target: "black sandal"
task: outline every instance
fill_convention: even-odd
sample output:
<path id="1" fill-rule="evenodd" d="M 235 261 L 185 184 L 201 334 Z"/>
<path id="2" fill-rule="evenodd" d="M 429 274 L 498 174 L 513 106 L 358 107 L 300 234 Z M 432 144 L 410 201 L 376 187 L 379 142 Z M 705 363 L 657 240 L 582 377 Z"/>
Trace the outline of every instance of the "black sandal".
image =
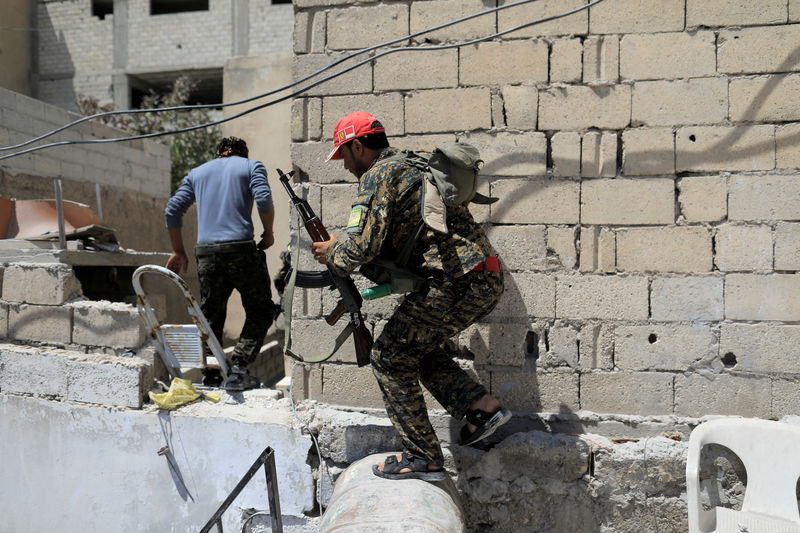
<path id="1" fill-rule="evenodd" d="M 512 414 L 509 410 L 502 408 L 493 414 L 479 409 L 467 410 L 466 417 L 467 422 L 477 427 L 474 432 L 470 432 L 465 424 L 460 433 L 461 441 L 460 445 L 465 446 L 473 444 L 488 437 L 511 418 Z"/>
<path id="2" fill-rule="evenodd" d="M 445 473 L 444 469 L 435 471 L 428 470 L 428 463 L 422 459 L 403 452 L 401 456 L 401 461 L 397 461 L 396 455 L 388 456 L 384 462 L 384 467 L 383 471 L 379 470 L 378 465 L 373 465 L 373 470 L 374 474 L 380 477 L 391 480 L 414 479 L 418 479 L 426 481 L 439 481 L 445 479 Z M 401 473 L 400 471 L 407 468 L 411 471 Z"/>

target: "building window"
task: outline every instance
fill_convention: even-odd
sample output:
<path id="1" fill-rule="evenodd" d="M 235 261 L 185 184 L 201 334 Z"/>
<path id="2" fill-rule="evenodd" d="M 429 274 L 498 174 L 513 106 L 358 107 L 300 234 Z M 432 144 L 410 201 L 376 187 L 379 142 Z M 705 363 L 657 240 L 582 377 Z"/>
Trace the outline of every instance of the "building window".
<path id="1" fill-rule="evenodd" d="M 209 11 L 209 0 L 150 0 L 150 14 L 155 15 L 177 13 L 195 11 Z"/>
<path id="2" fill-rule="evenodd" d="M 106 15 L 113 15 L 113 0 L 91 0 L 92 15 L 104 21 Z"/>
<path id="3" fill-rule="evenodd" d="M 222 87 L 222 69 L 206 69 L 175 72 L 167 72 L 144 74 L 129 77 L 131 108 L 141 108 L 144 97 L 150 94 L 165 95 L 171 91 L 175 81 L 178 77 L 183 76 L 190 78 L 193 82 L 194 88 L 187 103 L 191 105 L 204 104 L 204 105 L 221 103 L 223 94 Z"/>

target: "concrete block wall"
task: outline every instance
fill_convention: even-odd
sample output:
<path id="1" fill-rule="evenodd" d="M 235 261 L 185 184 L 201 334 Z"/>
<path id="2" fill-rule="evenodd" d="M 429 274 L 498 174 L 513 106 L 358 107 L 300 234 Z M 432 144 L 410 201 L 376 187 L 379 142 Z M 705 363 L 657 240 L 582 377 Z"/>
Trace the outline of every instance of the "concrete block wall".
<path id="1" fill-rule="evenodd" d="M 589 10 L 462 48 L 387 54 L 311 90 L 293 100 L 292 157 L 327 224 L 341 236 L 356 180 L 337 162 L 324 164 L 335 122 L 345 113 L 362 109 L 372 112 L 385 124 L 393 146 L 424 149 L 457 137 L 477 145 L 485 159 L 482 187 L 501 201 L 472 209 L 484 224 L 506 270 L 506 293 L 496 311 L 456 339 L 462 349 L 474 355 L 474 370 L 502 400 L 517 411 L 589 411 L 638 415 L 739 415 L 769 418 L 798 413 L 797 386 L 800 377 L 793 340 L 797 333 L 800 249 L 800 126 L 800 63 L 796 61 L 800 30 L 800 2 L 777 0 L 753 3 L 693 0 L 607 0 Z M 297 0 L 294 42 L 296 79 L 360 49 L 499 5 L 505 2 L 437 0 L 381 1 Z M 464 42 L 587 4 L 583 1 L 534 3 L 507 9 L 413 39 L 412 45 Z M 295 384 L 308 384 L 307 397 L 330 398 L 351 405 L 375 405 L 373 389 L 338 396 L 329 391 L 341 365 L 353 364 L 344 357 L 325 366 L 295 369 Z M 312 326 L 331 306 L 317 290 L 298 295 L 297 316 L 322 336 L 326 327 Z M 368 301 L 363 308 L 377 333 L 392 305 Z M 355 63 L 358 57 L 334 68 L 332 73 Z"/>
<path id="2" fill-rule="evenodd" d="M 168 198 L 170 193 L 170 156 L 168 147 L 158 142 L 147 140 L 139 140 L 126 143 L 106 143 L 63 146 L 46 149 L 0 161 L 0 169 L 6 172 L 44 178 L 60 178 L 71 181 L 94 183 L 123 192 L 131 192 L 157 198 Z M 24 142 L 81 118 L 77 114 L 0 87 L 0 145 L 4 147 Z M 45 139 L 44 143 L 72 140 L 82 141 L 120 137 L 126 135 L 122 131 L 111 128 L 101 123 L 92 121 L 83 123 Z M 80 199 L 65 198 L 89 204 L 93 197 Z M 12 195 L 13 191 L 3 191 L 2 196 Z M 48 198 L 54 195 L 51 183 Z M 5 156 L 15 151 L 9 150 L 1 152 Z"/>

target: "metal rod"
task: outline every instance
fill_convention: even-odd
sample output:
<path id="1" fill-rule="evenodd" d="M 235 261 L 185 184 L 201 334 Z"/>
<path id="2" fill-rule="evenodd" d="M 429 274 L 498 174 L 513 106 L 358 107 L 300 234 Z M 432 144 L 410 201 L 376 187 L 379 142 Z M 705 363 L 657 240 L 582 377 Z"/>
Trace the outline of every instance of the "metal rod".
<path id="1" fill-rule="evenodd" d="M 103 214 L 101 194 L 100 183 L 95 183 L 96 200 L 98 217 L 103 221 Z"/>
<path id="2" fill-rule="evenodd" d="M 54 182 L 56 201 L 59 235 L 59 246 L 62 250 L 66 248 L 65 226 L 61 179 L 54 178 Z"/>

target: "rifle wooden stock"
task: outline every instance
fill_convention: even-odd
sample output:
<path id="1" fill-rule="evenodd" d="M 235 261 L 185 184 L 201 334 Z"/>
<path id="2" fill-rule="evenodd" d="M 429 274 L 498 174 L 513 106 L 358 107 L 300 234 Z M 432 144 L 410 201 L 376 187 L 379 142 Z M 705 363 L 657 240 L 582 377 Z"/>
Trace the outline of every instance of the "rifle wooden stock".
<path id="1" fill-rule="evenodd" d="M 348 311 L 341 299 L 337 304 L 336 308 L 327 316 L 325 318 L 326 323 L 331 326 L 335 325 L 338 320 Z"/>
<path id="2" fill-rule="evenodd" d="M 359 312 L 358 317 L 359 324 L 355 329 L 353 333 L 357 363 L 359 367 L 365 366 L 370 364 L 370 355 L 373 344 L 373 339 L 371 334 L 364 324 L 363 319 Z"/>

